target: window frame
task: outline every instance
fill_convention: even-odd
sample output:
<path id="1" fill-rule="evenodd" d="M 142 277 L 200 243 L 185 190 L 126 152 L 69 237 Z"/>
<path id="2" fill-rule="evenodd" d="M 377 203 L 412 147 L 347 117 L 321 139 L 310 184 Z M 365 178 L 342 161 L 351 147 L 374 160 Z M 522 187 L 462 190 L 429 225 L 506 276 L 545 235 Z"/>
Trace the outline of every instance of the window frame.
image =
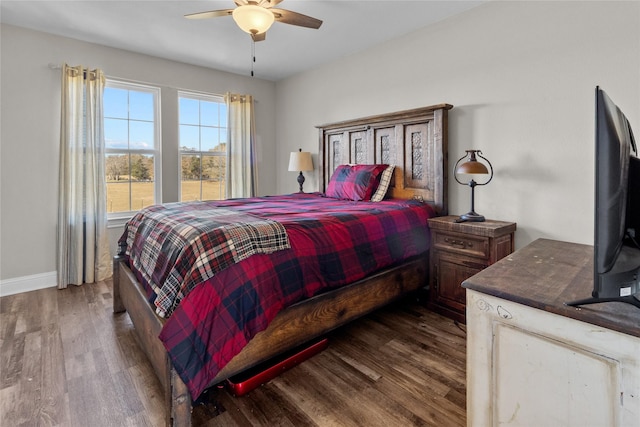
<path id="1" fill-rule="evenodd" d="M 182 161 L 183 155 L 195 155 L 199 156 L 201 163 L 200 169 L 202 174 L 203 167 L 202 164 L 204 157 L 224 157 L 226 166 L 225 171 L 225 181 L 227 175 L 229 156 L 228 150 L 229 138 L 229 134 L 228 117 L 225 118 L 224 126 L 217 127 L 226 129 L 227 141 L 227 150 L 223 152 L 203 151 L 187 151 L 182 149 L 183 145 L 180 136 L 180 128 L 183 124 L 180 119 L 180 102 L 181 98 L 191 99 L 193 100 L 211 102 L 222 104 L 227 108 L 224 94 L 223 95 L 184 90 L 178 90 L 177 94 L 178 110 L 178 161 L 179 165 L 178 188 L 178 200 L 183 202 L 182 195 L 183 178 Z M 202 200 L 202 175 L 200 178 L 200 200 Z M 224 192 L 222 200 L 227 199 L 226 188 L 226 182 Z M 198 128 L 208 127 L 198 124 Z"/>
<path id="2" fill-rule="evenodd" d="M 154 204 L 158 204 L 162 203 L 162 152 L 161 100 L 161 88 L 156 86 L 131 82 L 124 80 L 106 77 L 105 88 L 112 88 L 147 93 L 151 93 L 154 99 L 153 114 L 153 127 L 154 149 L 131 149 L 107 148 L 105 143 L 105 159 L 110 154 L 130 154 L 153 155 L 154 159 Z M 109 226 L 120 226 L 136 214 L 139 210 L 131 210 L 129 211 L 111 212 L 107 214 Z M 132 188 L 130 179 L 129 184 L 129 204 L 131 208 L 131 202 Z M 103 110 L 103 120 L 105 117 Z M 131 120 L 127 118 L 128 123 Z"/>

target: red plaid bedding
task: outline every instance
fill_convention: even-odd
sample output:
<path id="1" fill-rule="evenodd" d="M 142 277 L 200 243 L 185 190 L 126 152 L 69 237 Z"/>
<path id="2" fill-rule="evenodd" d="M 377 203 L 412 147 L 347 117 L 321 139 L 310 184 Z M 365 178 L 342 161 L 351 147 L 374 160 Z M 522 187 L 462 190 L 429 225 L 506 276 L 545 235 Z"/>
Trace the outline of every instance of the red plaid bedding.
<path id="1" fill-rule="evenodd" d="M 390 200 L 376 203 L 368 202 L 338 201 L 316 193 L 208 202 L 214 205 L 240 212 L 250 212 L 254 215 L 281 223 L 287 231 L 291 248 L 268 254 L 257 254 L 230 266 L 192 289 L 166 322 L 160 336 L 176 370 L 189 389 L 193 399 L 197 398 L 219 372 L 248 342 L 255 334 L 265 329 L 280 310 L 299 301 L 328 290 L 354 282 L 382 269 L 427 251 L 430 246 L 427 219 L 435 214 L 428 205 L 413 201 Z M 136 271 L 139 279 L 144 283 L 144 278 Z"/>
<path id="2" fill-rule="evenodd" d="M 269 253 L 290 248 L 288 237 L 282 224 L 253 215 L 223 208 L 214 204 L 203 202 L 158 204 L 141 210 L 128 223 L 120 242 L 126 241 L 126 252 L 131 266 L 139 272 L 155 293 L 156 313 L 162 317 L 168 317 L 182 299 L 195 286 L 211 277 L 230 265 L 241 261 L 257 253 Z"/>

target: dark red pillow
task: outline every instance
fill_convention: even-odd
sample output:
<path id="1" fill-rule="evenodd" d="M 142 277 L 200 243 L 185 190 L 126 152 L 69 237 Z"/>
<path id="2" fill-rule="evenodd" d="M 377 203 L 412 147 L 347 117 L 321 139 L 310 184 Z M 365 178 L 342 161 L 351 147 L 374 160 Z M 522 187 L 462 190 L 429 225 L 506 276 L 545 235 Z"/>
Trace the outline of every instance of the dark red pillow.
<path id="1" fill-rule="evenodd" d="M 338 166 L 331 177 L 325 193 L 327 197 L 357 201 L 366 201 L 370 200 L 379 183 L 382 172 L 389 166 L 385 164 L 383 165 L 342 165 Z"/>

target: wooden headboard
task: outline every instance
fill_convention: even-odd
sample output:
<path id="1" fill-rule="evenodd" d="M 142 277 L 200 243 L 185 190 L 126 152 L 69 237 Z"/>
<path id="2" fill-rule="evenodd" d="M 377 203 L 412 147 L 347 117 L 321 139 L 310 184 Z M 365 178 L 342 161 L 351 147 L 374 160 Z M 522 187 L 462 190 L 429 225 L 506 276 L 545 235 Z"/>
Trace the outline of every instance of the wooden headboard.
<path id="1" fill-rule="evenodd" d="M 332 173 L 340 164 L 395 164 L 396 168 L 388 193 L 388 197 L 408 199 L 416 198 L 431 204 L 439 215 L 446 215 L 448 211 L 447 201 L 448 143 L 448 110 L 454 106 L 447 104 L 438 105 L 345 121 L 318 126 L 320 139 L 319 155 L 320 191 L 325 191 Z"/>

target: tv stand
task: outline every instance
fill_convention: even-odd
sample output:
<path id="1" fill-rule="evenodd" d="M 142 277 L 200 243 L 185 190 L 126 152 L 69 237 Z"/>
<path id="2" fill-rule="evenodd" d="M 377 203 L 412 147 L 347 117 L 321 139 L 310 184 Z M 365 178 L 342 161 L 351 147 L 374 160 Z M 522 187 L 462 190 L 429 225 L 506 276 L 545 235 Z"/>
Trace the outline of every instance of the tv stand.
<path id="1" fill-rule="evenodd" d="M 613 302 L 574 307 L 565 304 L 591 292 L 593 288 L 593 246 L 539 239 L 486 268 L 463 282 L 467 298 L 467 413 L 469 426 L 492 426 L 503 425 L 580 427 L 585 426 L 637 426 L 640 418 L 640 311 L 635 306 Z"/>
<path id="2" fill-rule="evenodd" d="M 622 302 L 630 304 L 635 306 L 640 309 L 640 294 L 635 294 L 635 295 L 623 297 L 605 298 L 601 298 L 595 297 L 569 302 L 565 305 L 572 306 L 576 306 L 594 304 L 598 303 L 615 302 Z"/>

